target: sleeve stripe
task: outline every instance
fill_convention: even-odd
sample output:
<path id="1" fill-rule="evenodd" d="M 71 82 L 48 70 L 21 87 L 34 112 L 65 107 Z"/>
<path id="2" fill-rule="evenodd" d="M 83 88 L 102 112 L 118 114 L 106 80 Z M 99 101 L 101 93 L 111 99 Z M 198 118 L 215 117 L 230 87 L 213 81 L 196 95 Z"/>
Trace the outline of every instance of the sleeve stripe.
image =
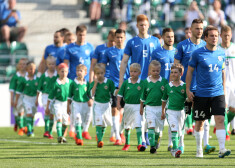
<path id="1" fill-rule="evenodd" d="M 122 95 L 119 94 L 116 96 L 120 97 L 124 97 Z"/>
<path id="2" fill-rule="evenodd" d="M 160 101 L 167 102 L 167 100 L 160 99 L 162 100 Z"/>

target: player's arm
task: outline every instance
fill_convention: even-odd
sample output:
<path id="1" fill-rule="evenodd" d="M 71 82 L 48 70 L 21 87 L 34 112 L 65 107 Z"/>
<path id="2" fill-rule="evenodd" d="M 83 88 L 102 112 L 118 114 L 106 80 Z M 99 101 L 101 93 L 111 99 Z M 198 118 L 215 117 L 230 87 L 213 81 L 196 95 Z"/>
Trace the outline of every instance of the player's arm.
<path id="1" fill-rule="evenodd" d="M 162 111 L 161 120 L 164 120 L 165 118 L 165 113 L 166 105 L 166 101 L 162 101 Z"/>
<path id="2" fill-rule="evenodd" d="M 194 97 L 193 93 L 190 91 L 190 88 L 192 79 L 194 68 L 190 66 L 188 66 L 188 68 L 186 78 L 186 92 L 189 100 L 192 102 Z"/>
<path id="3" fill-rule="evenodd" d="M 222 76 L 223 84 L 224 94 L 226 98 L 226 75 L 225 70 L 222 70 Z M 227 105 L 226 104 L 226 106 L 227 106 Z"/>
<path id="4" fill-rule="evenodd" d="M 143 103 L 140 99 L 140 115 L 143 115 L 144 101 Z"/>
<path id="5" fill-rule="evenodd" d="M 15 101 L 14 106 L 16 109 L 18 102 L 18 100 L 20 96 L 24 89 L 25 84 L 23 80 L 22 82 L 23 79 L 21 79 L 21 80 L 17 86 L 16 90 Z"/>
<path id="6" fill-rule="evenodd" d="M 89 77 L 89 81 L 90 83 L 93 82 L 94 78 L 94 68 L 97 62 L 97 59 L 93 58 L 92 59 L 90 68 Z"/>
<path id="7" fill-rule="evenodd" d="M 46 53 L 46 49 L 44 52 L 44 56 L 43 54 L 42 59 L 40 63 L 38 68 L 38 72 L 37 76 L 40 77 L 42 73 L 43 74 L 46 70 L 46 60 L 44 58 Z"/>
<path id="8" fill-rule="evenodd" d="M 94 97 L 96 90 L 96 89 L 98 82 L 96 78 L 94 81 L 94 84 L 91 91 L 91 96 Z"/>
<path id="9" fill-rule="evenodd" d="M 122 97 L 118 96 L 117 97 L 117 109 L 120 110 L 121 110 L 121 105 L 120 104 Z"/>
<path id="10" fill-rule="evenodd" d="M 179 63 L 180 63 L 180 60 L 179 60 L 175 58 L 174 59 L 174 64 Z"/>
<path id="11" fill-rule="evenodd" d="M 123 58 L 121 62 L 120 68 L 119 79 L 119 88 L 120 88 L 122 84 L 124 79 L 124 75 L 126 71 L 126 69 L 128 62 L 130 56 L 126 54 L 125 55 L 124 53 Z"/>

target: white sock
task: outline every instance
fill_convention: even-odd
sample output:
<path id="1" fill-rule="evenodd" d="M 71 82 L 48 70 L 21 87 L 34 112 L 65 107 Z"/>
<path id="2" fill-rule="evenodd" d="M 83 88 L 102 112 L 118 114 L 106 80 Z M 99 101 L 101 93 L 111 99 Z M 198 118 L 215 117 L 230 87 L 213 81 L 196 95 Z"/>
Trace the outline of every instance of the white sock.
<path id="1" fill-rule="evenodd" d="M 142 123 L 142 128 L 141 126 L 142 134 L 142 142 L 146 143 L 145 134 L 145 125 L 146 121 L 144 120 Z"/>
<path id="2" fill-rule="evenodd" d="M 171 131 L 169 126 L 168 129 L 168 147 L 171 146 L 173 146 L 171 136 Z"/>
<path id="3" fill-rule="evenodd" d="M 196 131 L 195 131 L 195 136 L 196 140 L 197 150 L 202 150 L 202 141 L 203 135 L 203 131 L 198 132 Z"/>
<path id="4" fill-rule="evenodd" d="M 110 137 L 115 137 L 113 126 L 111 128 L 111 132 Z"/>
<path id="5" fill-rule="evenodd" d="M 88 110 L 86 118 L 84 125 L 83 123 L 84 126 L 83 127 L 83 132 L 88 132 L 88 128 L 89 128 L 92 116 L 92 107 L 87 107 L 89 108 L 89 112 Z"/>
<path id="6" fill-rule="evenodd" d="M 204 133 L 203 138 L 204 142 L 204 146 L 209 145 L 209 124 L 208 120 L 205 120 L 204 125 Z"/>
<path id="7" fill-rule="evenodd" d="M 235 119 L 234 119 L 230 122 L 231 124 L 232 129 L 235 129 Z"/>
<path id="8" fill-rule="evenodd" d="M 225 143 L 226 137 L 226 133 L 225 129 L 220 129 L 222 130 L 216 130 L 216 134 L 219 144 L 219 146 L 220 150 L 225 149 Z"/>
<path id="9" fill-rule="evenodd" d="M 113 130 L 115 134 L 116 140 L 121 140 L 119 133 L 119 122 L 118 118 L 120 117 L 117 116 L 112 116 L 113 128 Z"/>

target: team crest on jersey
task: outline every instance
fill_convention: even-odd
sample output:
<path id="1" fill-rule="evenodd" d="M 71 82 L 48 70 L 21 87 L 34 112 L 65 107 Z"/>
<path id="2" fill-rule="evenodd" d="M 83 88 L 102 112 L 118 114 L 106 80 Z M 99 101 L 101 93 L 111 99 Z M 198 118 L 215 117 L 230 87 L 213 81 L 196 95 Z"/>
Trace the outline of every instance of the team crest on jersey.
<path id="1" fill-rule="evenodd" d="M 29 86 L 28 82 L 26 85 L 27 86 Z"/>
<path id="2" fill-rule="evenodd" d="M 141 90 L 141 87 L 139 86 L 136 88 L 139 90 Z"/>
<path id="3" fill-rule="evenodd" d="M 154 43 L 151 42 L 150 45 L 150 47 L 154 47 Z"/>
<path id="4" fill-rule="evenodd" d="M 90 54 L 90 52 L 87 48 L 87 50 L 85 50 L 85 54 L 88 55 Z"/>
<path id="5" fill-rule="evenodd" d="M 171 90 L 170 93 L 173 93 L 173 90 Z"/>
<path id="6" fill-rule="evenodd" d="M 178 49 L 175 49 L 175 56 L 178 52 Z"/>
<path id="7" fill-rule="evenodd" d="M 57 89 L 57 92 L 60 92 L 60 89 Z"/>
<path id="8" fill-rule="evenodd" d="M 161 86 L 161 90 L 163 91 L 164 90 L 164 86 Z"/>
<path id="9" fill-rule="evenodd" d="M 183 93 L 184 95 L 185 91 L 184 88 L 183 90 L 182 88 L 181 93 Z"/>
<path id="10" fill-rule="evenodd" d="M 223 60 L 222 56 L 218 56 L 218 60 L 221 61 Z"/>
<path id="11" fill-rule="evenodd" d="M 46 83 L 48 82 L 44 81 L 44 85 L 48 84 Z"/>
<path id="12" fill-rule="evenodd" d="M 107 84 L 106 86 L 105 84 L 104 89 L 106 89 L 107 91 L 108 87 Z"/>

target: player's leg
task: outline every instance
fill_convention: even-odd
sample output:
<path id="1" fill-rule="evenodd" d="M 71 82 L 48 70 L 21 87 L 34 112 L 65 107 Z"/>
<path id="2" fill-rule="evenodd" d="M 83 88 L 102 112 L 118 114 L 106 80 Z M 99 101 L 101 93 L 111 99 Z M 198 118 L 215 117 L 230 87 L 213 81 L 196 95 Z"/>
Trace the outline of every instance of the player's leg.
<path id="1" fill-rule="evenodd" d="M 204 125 L 204 132 L 203 137 L 204 145 L 203 152 L 204 154 L 208 154 L 215 151 L 215 146 L 210 146 L 209 143 L 209 132 L 210 124 L 209 120 L 205 120 Z"/>
<path id="2" fill-rule="evenodd" d="M 235 135 L 235 119 L 233 119 L 230 123 L 232 128 L 231 135 Z"/>
<path id="3" fill-rule="evenodd" d="M 10 27 L 8 25 L 4 25 L 1 27 L 1 31 L 3 38 L 8 45 L 9 47 L 10 45 Z"/>
<path id="4" fill-rule="evenodd" d="M 69 115 L 67 113 L 67 102 L 68 101 L 62 103 L 62 111 L 63 109 L 62 116 L 62 137 L 63 143 L 67 143 L 67 141 L 64 135 L 65 131 L 67 128 L 67 127 L 69 120 Z"/>
<path id="5" fill-rule="evenodd" d="M 72 121 L 74 123 L 76 135 L 75 138 L 75 143 L 78 145 L 83 145 L 82 134 L 82 116 L 81 114 L 83 109 L 82 105 L 83 103 L 72 102 L 71 106 L 72 108 L 71 107 L 72 111 L 71 114 L 73 114 L 74 118 L 73 116 L 74 121 Z M 69 121 L 71 122 L 71 120 Z"/>
<path id="6" fill-rule="evenodd" d="M 49 136 L 49 130 L 50 118 L 50 114 L 45 114 L 44 117 L 45 126 L 44 127 L 44 135 L 42 136 L 47 137 Z M 41 94 L 42 102 L 42 104 L 45 111 L 47 104 L 48 94 Z"/>
<path id="7" fill-rule="evenodd" d="M 228 124 L 227 111 L 228 111 L 226 108 L 225 113 L 224 122 L 226 134 L 226 141 L 229 141 L 230 139 L 230 137 L 228 131 Z"/>
<path id="8" fill-rule="evenodd" d="M 50 118 L 49 123 L 49 134 L 48 138 L 51 139 L 53 139 L 52 130 L 53 130 L 54 120 L 54 113 L 55 115 L 54 110 L 55 112 L 54 106 L 54 102 L 50 102 L 49 108 L 50 110 L 50 115 L 49 113 Z"/>
<path id="9" fill-rule="evenodd" d="M 185 131 L 184 127 L 185 119 L 185 114 L 184 110 L 181 110 L 178 118 L 179 132 L 178 130 L 179 136 L 179 143 L 178 147 L 179 146 L 178 148 L 181 152 L 183 155 L 184 151 L 184 137 Z"/>
<path id="10" fill-rule="evenodd" d="M 83 115 L 81 115 L 85 117 L 81 117 L 85 119 L 82 119 L 83 125 L 83 137 L 88 140 L 91 140 L 92 138 L 89 133 L 88 131 L 90 124 L 92 116 L 92 104 L 87 105 L 89 104 L 87 103 L 83 103 L 83 108 L 84 106 L 83 111 Z"/>
<path id="11" fill-rule="evenodd" d="M 118 144 L 121 140 L 121 139 L 119 131 L 119 111 L 117 109 L 117 98 L 116 96 L 112 96 L 112 119 L 113 127 L 112 125 L 115 134 L 116 140 L 115 144 L 117 142 Z"/>

